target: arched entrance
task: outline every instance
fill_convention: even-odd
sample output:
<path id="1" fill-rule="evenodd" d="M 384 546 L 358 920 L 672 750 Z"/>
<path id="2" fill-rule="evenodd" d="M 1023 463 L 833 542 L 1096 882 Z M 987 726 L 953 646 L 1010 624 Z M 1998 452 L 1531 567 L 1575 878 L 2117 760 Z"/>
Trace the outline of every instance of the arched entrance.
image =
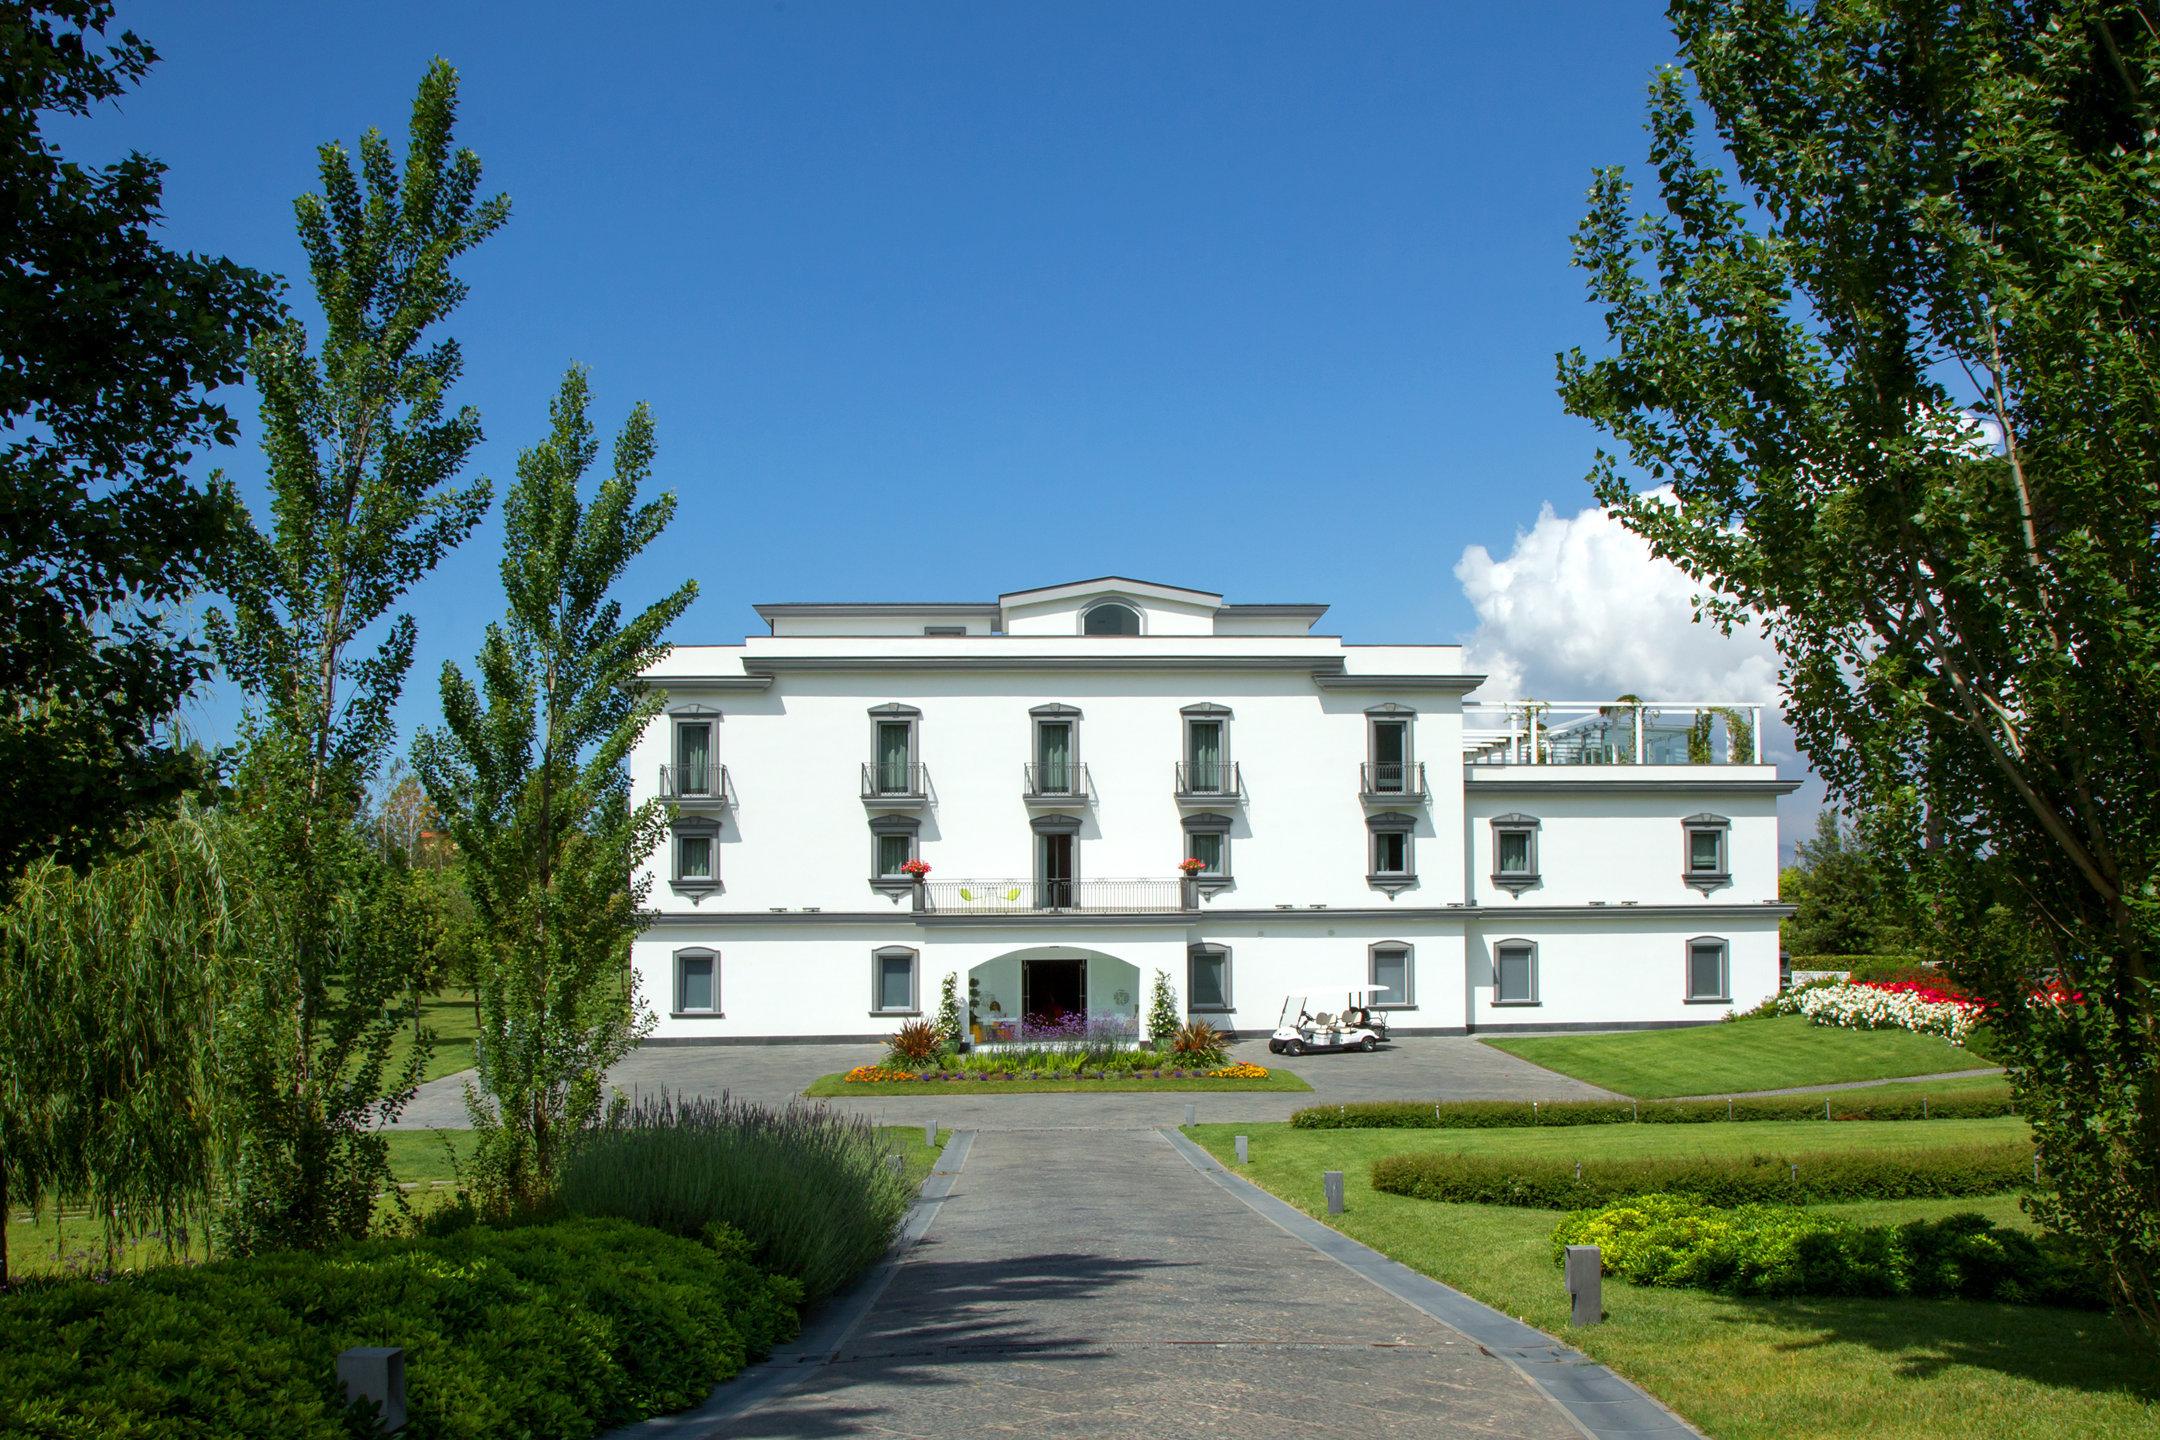
<path id="1" fill-rule="evenodd" d="M 1102 1038 L 1112 1032 L 1138 1039 L 1141 974 L 1137 966 L 1105 952 L 1073 946 L 1038 946 L 1012 951 L 975 965 L 968 973 L 971 1036 L 980 1044 L 990 1044 Z"/>

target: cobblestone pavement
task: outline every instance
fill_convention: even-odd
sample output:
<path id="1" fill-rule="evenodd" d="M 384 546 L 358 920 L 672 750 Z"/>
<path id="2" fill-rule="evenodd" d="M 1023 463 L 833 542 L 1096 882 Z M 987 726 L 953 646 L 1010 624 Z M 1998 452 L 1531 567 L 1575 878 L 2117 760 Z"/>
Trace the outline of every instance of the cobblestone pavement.
<path id="1" fill-rule="evenodd" d="M 1448 1327 L 1367 1283 L 1254 1213 L 1194 1169 L 1161 1134 L 1148 1131 L 1079 1139 L 1068 1131 L 979 1133 L 956 1185 L 923 1239 L 904 1258 L 872 1312 L 827 1364 L 810 1367 L 793 1387 L 708 1433 L 733 1437 L 959 1437 L 1025 1435 L 1031 1440 L 1290 1435 L 1578 1437 L 1583 1433 L 1513 1369 Z"/>
<path id="2" fill-rule="evenodd" d="M 979 1096 L 945 1091 L 916 1096 L 878 1096 L 825 1102 L 885 1123 L 908 1125 L 934 1121 L 942 1126 L 973 1129 L 1145 1129 L 1181 1123 L 1186 1102 L 1195 1103 L 1200 1121 L 1281 1120 L 1305 1105 L 1375 1099 L 1603 1099 L 1609 1093 L 1529 1063 L 1467 1037 L 1406 1037 L 1373 1054 L 1310 1055 L 1293 1059 L 1268 1055 L 1264 1040 L 1243 1040 L 1232 1046 L 1232 1057 L 1293 1070 L 1314 1086 L 1313 1093 L 1172 1092 Z M 882 1047 L 874 1045 L 642 1046 L 609 1074 L 610 1084 L 632 1092 L 656 1090 L 784 1104 L 817 1077 L 879 1059 Z M 401 1116 L 396 1128 L 457 1128 L 468 1124 L 462 1096 L 468 1072 L 428 1083 Z"/>

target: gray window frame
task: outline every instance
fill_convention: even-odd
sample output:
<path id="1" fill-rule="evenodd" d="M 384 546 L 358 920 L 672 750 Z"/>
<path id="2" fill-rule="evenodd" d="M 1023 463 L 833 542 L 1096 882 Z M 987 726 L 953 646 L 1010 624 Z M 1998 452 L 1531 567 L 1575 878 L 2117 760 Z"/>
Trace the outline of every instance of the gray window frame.
<path id="1" fill-rule="evenodd" d="M 1186 843 L 1186 855 L 1179 858 L 1195 857 L 1190 844 L 1193 835 L 1208 834 L 1219 837 L 1221 848 L 1221 868 L 1215 872 L 1203 872 L 1190 878 L 1202 888 L 1217 888 L 1231 884 L 1234 876 L 1234 862 L 1231 832 L 1233 822 L 1230 816 L 1210 813 L 1200 813 L 1182 817 L 1181 836 Z"/>
<path id="2" fill-rule="evenodd" d="M 1377 977 L 1377 962 L 1382 952 L 1402 952 L 1404 959 L 1403 971 L 1405 982 L 1401 997 L 1383 1001 L 1374 1000 L 1367 1008 L 1393 1010 L 1417 1009 L 1415 947 L 1411 942 L 1384 940 L 1370 943 L 1367 948 L 1367 985 L 1376 985 L 1380 983 Z"/>
<path id="3" fill-rule="evenodd" d="M 1541 1004 L 1539 947 L 1537 942 L 1519 937 L 1511 937 L 1493 943 L 1491 949 L 1493 980 L 1491 1004 L 1496 1007 L 1533 1007 Z M 1528 963 L 1528 994 L 1526 998 L 1504 998 L 1501 976 L 1502 951 L 1520 951 L 1525 953 Z"/>
<path id="4" fill-rule="evenodd" d="M 1511 813 L 1491 818 L 1489 823 L 1492 849 L 1492 865 L 1491 880 L 1494 886 L 1518 897 L 1525 890 L 1541 885 L 1541 861 L 1539 839 L 1542 824 L 1537 817 L 1519 813 Z M 1502 866 L 1502 838 L 1504 834 L 1523 834 L 1527 836 L 1527 868 L 1519 872 L 1505 871 Z"/>
<path id="5" fill-rule="evenodd" d="M 1180 712 L 1182 722 L 1181 735 L 1180 764 L 1189 773 L 1191 765 L 1193 727 L 1197 724 L 1213 724 L 1219 731 L 1218 764 L 1220 784 L 1216 790 L 1204 791 L 1187 788 L 1190 794 L 1230 794 L 1235 792 L 1231 746 L 1232 712 L 1229 708 L 1210 702 L 1183 707 Z"/>
<path id="6" fill-rule="evenodd" d="M 1367 722 L 1367 763 L 1376 788 L 1378 781 L 1377 734 L 1379 726 L 1386 724 L 1400 724 L 1403 731 L 1402 764 L 1403 772 L 1399 787 L 1387 790 L 1375 788 L 1367 793 L 1378 795 L 1400 795 L 1408 799 L 1416 797 L 1420 792 L 1415 782 L 1417 761 L 1415 724 L 1417 711 L 1394 702 L 1365 711 Z"/>
<path id="7" fill-rule="evenodd" d="M 923 788 L 921 764 L 922 712 L 915 707 L 892 702 L 869 709 L 869 762 L 873 777 L 873 795 L 899 795 L 916 793 Z M 904 724 L 909 735 L 905 777 L 912 782 L 912 788 L 895 791 L 885 791 L 878 780 L 880 760 L 880 727 L 887 724 Z"/>
<path id="8" fill-rule="evenodd" d="M 1391 892 L 1417 884 L 1416 836 L 1417 817 L 1403 812 L 1384 811 L 1367 817 L 1368 837 L 1368 884 Z M 1378 849 L 1380 837 L 1386 834 L 1400 834 L 1403 838 L 1403 868 L 1398 871 L 1380 870 Z"/>
<path id="9" fill-rule="evenodd" d="M 721 826 L 717 820 L 700 816 L 679 816 L 670 821 L 668 874 L 671 887 L 679 892 L 702 893 L 719 889 L 721 883 L 719 838 Z M 683 871 L 683 841 L 690 838 L 701 838 L 707 840 L 710 874 L 700 877 L 686 876 Z"/>
<path id="10" fill-rule="evenodd" d="M 720 792 L 719 779 L 721 768 L 718 753 L 718 730 L 721 717 L 717 711 L 705 706 L 687 706 L 669 712 L 670 727 L 668 761 L 671 795 L 703 799 L 712 798 Z M 707 732 L 706 786 L 703 790 L 691 791 L 682 788 L 682 736 L 685 729 L 702 726 Z"/>
<path id="11" fill-rule="evenodd" d="M 671 1017 L 698 1016 L 696 1017 L 723 1016 L 721 983 L 722 969 L 720 952 L 709 947 L 693 946 L 678 948 L 671 953 Z M 711 967 L 712 1005 L 709 1009 L 684 1009 L 684 964 L 685 960 L 707 960 Z"/>
<path id="12" fill-rule="evenodd" d="M 913 889 L 916 883 L 913 877 L 903 874 L 888 875 L 881 873 L 879 866 L 880 841 L 895 836 L 904 837 L 908 844 L 908 859 L 919 858 L 919 820 L 913 815 L 881 815 L 870 820 L 868 827 L 871 839 L 870 884 L 879 890 L 905 892 Z"/>
<path id="13" fill-rule="evenodd" d="M 920 1015 L 920 989 L 921 967 L 919 950 L 909 946 L 892 945 L 879 947 L 872 951 L 870 1014 L 874 1016 L 911 1017 Z M 906 1009 L 889 1009 L 882 1006 L 885 961 L 902 958 L 908 962 L 909 991 Z"/>
<path id="14" fill-rule="evenodd" d="M 1078 796 L 1084 793 L 1085 786 L 1081 763 L 1080 731 L 1083 711 L 1060 702 L 1033 707 L 1030 711 L 1030 726 L 1028 762 L 1037 780 L 1037 794 Z M 1039 789 L 1042 780 L 1041 737 L 1044 727 L 1050 724 L 1064 724 L 1068 732 L 1067 770 L 1068 787 L 1060 792 Z"/>
<path id="15" fill-rule="evenodd" d="M 1188 1012 L 1194 1014 L 1226 1014 L 1235 1011 L 1233 985 L 1233 953 L 1230 946 L 1209 942 L 1200 942 L 1188 946 L 1188 966 L 1186 991 Z M 1203 960 L 1220 960 L 1222 980 L 1222 1000 L 1220 1004 L 1203 1005 L 1192 999 L 1195 994 L 1194 975 L 1196 963 Z"/>
<path id="16" fill-rule="evenodd" d="M 1706 894 L 1731 884 L 1731 820 L 1716 814 L 1702 813 L 1682 819 L 1682 877 L 1685 884 Z M 1694 837 L 1702 832 L 1717 836 L 1719 865 L 1713 869 L 1697 869 L 1694 863 Z"/>
<path id="17" fill-rule="evenodd" d="M 1134 618 L 1135 628 L 1132 635 L 1146 635 L 1147 631 L 1146 611 L 1138 603 L 1118 596 L 1103 596 L 1089 603 L 1078 612 L 1076 623 L 1076 632 L 1084 637 L 1095 633 L 1088 630 L 1088 619 L 1096 611 L 1114 606 L 1128 611 Z M 1120 633 L 1096 635 L 1095 638 L 1126 638 Z"/>
<path id="18" fill-rule="evenodd" d="M 1725 937 L 1704 935 L 1691 937 L 1685 941 L 1683 955 L 1684 972 L 1683 981 L 1684 1004 L 1731 1004 L 1730 966 L 1731 962 L 1730 941 Z M 1715 995 L 1698 995 L 1693 993 L 1694 965 L 1695 953 L 1698 946 L 1716 946 L 1719 956 L 1719 969 L 1720 993 Z"/>

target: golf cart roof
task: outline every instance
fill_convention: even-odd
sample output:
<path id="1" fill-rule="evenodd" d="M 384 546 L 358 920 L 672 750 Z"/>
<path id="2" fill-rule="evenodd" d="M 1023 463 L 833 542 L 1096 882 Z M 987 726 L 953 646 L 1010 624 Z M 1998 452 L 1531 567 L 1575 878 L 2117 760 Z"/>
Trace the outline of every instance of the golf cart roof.
<path id="1" fill-rule="evenodd" d="M 1389 987 L 1382 985 L 1364 985 L 1350 988 L 1347 993 L 1351 996 L 1361 996 L 1388 993 Z"/>

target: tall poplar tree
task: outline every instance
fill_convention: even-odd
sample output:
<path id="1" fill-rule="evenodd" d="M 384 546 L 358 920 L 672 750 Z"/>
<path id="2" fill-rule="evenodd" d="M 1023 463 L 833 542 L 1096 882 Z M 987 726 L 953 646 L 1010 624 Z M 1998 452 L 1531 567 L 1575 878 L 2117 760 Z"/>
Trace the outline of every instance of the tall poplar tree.
<path id="1" fill-rule="evenodd" d="M 1620 441 L 1635 473 L 1602 456 L 1592 482 L 1628 526 L 1717 593 L 1717 618 L 1764 624 L 1782 652 L 1788 713 L 1808 758 L 1914 877 L 1922 945 L 1988 1000 L 2046 1183 L 2035 1209 L 2106 1265 L 2123 1303 L 2160 1333 L 2160 377 L 2160 28 L 2137 0 L 1816 0 L 1671 0 L 1685 67 L 1653 82 L 1649 124 L 1660 205 L 1639 215 L 1621 172 L 1600 172 L 1576 247 L 1609 334 L 1605 354 L 1561 357 L 1564 401 Z M 1672 499 L 1634 492 L 1636 477 L 1671 483 Z M 1705 118 L 1722 153 L 1702 153 Z"/>
<path id="2" fill-rule="evenodd" d="M 598 455 L 585 372 L 572 368 L 551 407 L 551 436 L 522 455 L 505 507 L 505 618 L 489 627 L 478 661 L 479 688 L 453 663 L 441 672 L 444 727 L 421 735 L 415 764 L 461 851 L 481 936 L 475 970 L 480 1013 L 476 1087 L 467 1087 L 468 1108 L 480 1136 L 477 1161 L 483 1201 L 494 1210 L 542 1199 L 552 1187 L 566 1144 L 598 1115 L 604 1072 L 634 1045 L 645 1019 L 627 980 L 629 945 L 646 921 L 638 866 L 658 843 L 666 818 L 659 800 L 631 807 L 626 756 L 662 702 L 637 676 L 666 651 L 662 635 L 696 596 L 692 581 L 626 620 L 612 591 L 633 559 L 663 531 L 676 509 L 672 492 L 638 503 L 654 456 L 653 419 L 640 403 L 615 441 L 612 473 L 584 503 L 579 485 Z"/>
<path id="3" fill-rule="evenodd" d="M 365 1230 L 386 1169 L 386 1146 L 372 1123 L 393 1113 L 418 1083 L 420 1053 L 396 1075 L 385 1073 L 414 956 L 384 917 L 395 912 L 378 853 L 360 831 L 364 799 L 393 739 L 393 710 L 414 650 L 414 621 L 391 610 L 411 584 L 472 531 L 490 503 L 487 482 L 456 483 L 482 431 L 476 411 L 446 405 L 462 367 L 458 343 L 438 331 L 467 293 L 451 264 L 503 224 L 508 198 L 480 199 L 481 163 L 469 149 L 452 150 L 457 83 L 452 67 L 437 59 L 418 88 L 403 166 L 378 130 L 361 137 L 358 168 L 337 143 L 320 148 L 321 191 L 296 200 L 297 227 L 325 327 L 319 356 L 296 319 L 262 336 L 250 358 L 261 401 L 271 500 L 268 524 L 243 530 L 227 613 L 213 618 L 220 659 L 245 686 L 252 702 L 248 743 L 235 788 L 253 829 L 274 927 L 259 956 L 246 1010 L 245 1137 L 230 1220 L 239 1245 L 309 1245 Z"/>

